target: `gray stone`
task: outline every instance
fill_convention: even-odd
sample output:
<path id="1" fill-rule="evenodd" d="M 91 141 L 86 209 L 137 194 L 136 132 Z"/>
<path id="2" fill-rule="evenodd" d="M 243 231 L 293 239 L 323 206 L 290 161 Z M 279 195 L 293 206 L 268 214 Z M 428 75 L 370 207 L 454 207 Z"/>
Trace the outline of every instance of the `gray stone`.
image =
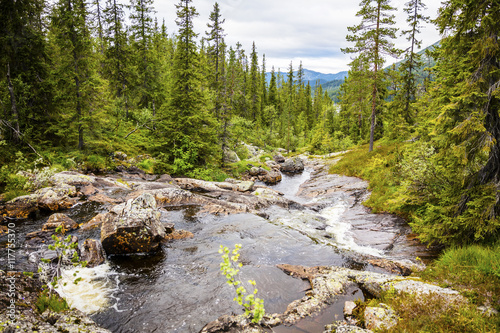
<path id="1" fill-rule="evenodd" d="M 384 303 L 380 303 L 378 307 L 367 307 L 364 313 L 365 327 L 370 330 L 381 329 L 389 329 L 397 324 L 399 320 L 394 310 L 390 307 Z"/>
<path id="2" fill-rule="evenodd" d="M 101 229 L 101 242 L 106 254 L 147 253 L 157 251 L 161 241 L 165 235 L 165 229 L 160 220 L 161 213 L 157 209 L 155 197 L 147 192 L 133 199 L 129 199 L 126 203 L 115 206 L 105 217 Z"/>

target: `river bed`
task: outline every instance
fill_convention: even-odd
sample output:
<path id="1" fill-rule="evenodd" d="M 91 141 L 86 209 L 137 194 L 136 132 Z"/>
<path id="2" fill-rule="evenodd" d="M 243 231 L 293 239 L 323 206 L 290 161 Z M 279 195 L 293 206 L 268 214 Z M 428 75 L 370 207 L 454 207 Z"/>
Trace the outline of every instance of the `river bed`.
<path id="1" fill-rule="evenodd" d="M 240 314 L 242 310 L 233 299 L 236 293 L 220 273 L 221 256 L 218 252 L 221 245 L 233 248 L 235 244 L 241 244 L 241 281 L 255 280 L 259 291 L 257 296 L 265 300 L 266 313 L 282 313 L 292 301 L 302 298 L 310 283 L 285 275 L 276 265 L 285 264 L 312 266 L 322 265 L 346 267 L 361 270 L 382 271 L 362 260 L 365 256 L 398 259 L 433 258 L 424 248 L 407 237 L 410 231 L 405 222 L 395 216 L 372 214 L 360 203 L 367 197 L 366 184 L 356 178 L 344 177 L 339 187 L 338 176 L 326 174 L 318 165 L 309 165 L 303 173 L 295 176 L 283 175 L 283 180 L 273 188 L 283 192 L 285 197 L 299 203 L 288 209 L 274 206 L 264 210 L 263 217 L 248 213 L 223 216 L 200 214 L 197 206 L 181 206 L 162 209 L 162 222 L 175 224 L 175 228 L 191 231 L 195 237 L 170 242 L 156 255 L 111 256 L 98 272 L 91 272 L 102 289 L 98 298 L 107 304 L 91 316 L 97 324 L 114 332 L 199 332 L 204 325 L 224 314 Z M 293 327 L 277 327 L 275 332 L 319 332 L 318 328 L 341 318 L 343 301 L 364 297 L 360 289 L 353 289 L 315 318 L 305 319 Z M 85 204 L 65 212 L 80 224 L 104 209 L 100 205 Z M 38 219 L 29 220 L 19 226 L 18 233 L 23 234 L 38 229 L 47 218 L 42 216 Z M 31 264 L 26 253 L 19 252 L 20 267 L 28 270 Z M 99 231 L 95 229 L 79 237 L 99 238 Z M 73 302 L 83 307 L 93 299 L 80 299 Z"/>

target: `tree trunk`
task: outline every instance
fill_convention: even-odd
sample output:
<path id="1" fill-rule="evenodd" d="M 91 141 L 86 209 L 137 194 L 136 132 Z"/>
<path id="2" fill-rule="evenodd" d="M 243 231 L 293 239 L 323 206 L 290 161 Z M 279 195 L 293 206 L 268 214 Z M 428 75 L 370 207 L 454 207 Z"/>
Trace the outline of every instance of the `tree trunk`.
<path id="1" fill-rule="evenodd" d="M 8 88 L 10 96 L 11 102 L 11 112 L 13 120 L 13 134 L 12 138 L 13 142 L 17 144 L 18 143 L 20 142 L 20 138 L 19 133 L 20 133 L 19 120 L 19 115 L 18 113 L 13 84 L 12 84 L 10 76 L 10 65 L 8 62 L 7 67 L 7 72 Z"/>
<path id="2" fill-rule="evenodd" d="M 374 137 L 376 121 L 376 107 L 377 107 L 376 103 L 378 88 L 377 89 L 378 73 L 379 51 L 380 20 L 381 4 L 379 0 L 377 10 L 377 22 L 375 34 L 375 38 L 374 61 L 374 78 L 372 94 L 372 105 L 371 122 L 370 135 L 369 152 L 373 151 Z"/>

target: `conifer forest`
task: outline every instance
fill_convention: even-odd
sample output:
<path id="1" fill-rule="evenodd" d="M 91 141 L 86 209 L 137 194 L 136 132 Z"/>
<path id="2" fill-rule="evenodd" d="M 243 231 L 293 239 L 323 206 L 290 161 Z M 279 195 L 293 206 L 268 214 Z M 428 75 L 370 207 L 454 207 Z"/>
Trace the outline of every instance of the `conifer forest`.
<path id="1" fill-rule="evenodd" d="M 291 62 L 286 69 L 276 68 L 259 49 L 259 39 L 246 51 L 241 43 L 227 45 L 228 34 L 221 4 L 214 2 L 209 18 L 198 17 L 197 0 L 178 0 L 170 15 L 176 18 L 174 28 L 157 18 L 154 0 L 0 0 L 0 194 L 0 206 L 16 198 L 37 191 L 45 185 L 33 181 L 32 174 L 53 174 L 67 169 L 94 175 L 116 169 L 117 152 L 130 156 L 141 156 L 136 165 L 148 174 L 168 175 L 220 182 L 229 177 L 237 178 L 253 167 L 244 160 L 251 157 L 246 144 L 259 147 L 273 156 L 278 150 L 288 157 L 306 154 L 311 158 L 341 152 L 341 160 L 330 168 L 329 173 L 360 177 L 370 182 L 371 197 L 363 204 L 375 212 L 396 214 L 406 220 L 417 240 L 440 251 L 475 246 L 486 249 L 499 248 L 500 222 L 500 3 L 495 0 L 443 0 L 435 17 L 425 16 L 426 0 L 406 0 L 404 7 L 395 8 L 390 0 L 360 0 L 356 17 L 358 23 L 347 28 L 347 46 L 340 51 L 349 57 L 348 74 L 338 87 L 330 88 L 305 78 L 307 64 Z M 438 28 L 441 38 L 432 45 L 423 45 L 420 30 L 429 24 Z M 491 277 L 500 278 L 500 260 L 491 264 Z M 196 31 L 193 21 L 205 20 L 204 31 Z M 404 13 L 406 22 L 397 22 L 395 12 Z M 401 36 L 407 40 L 404 48 L 396 42 Z"/>

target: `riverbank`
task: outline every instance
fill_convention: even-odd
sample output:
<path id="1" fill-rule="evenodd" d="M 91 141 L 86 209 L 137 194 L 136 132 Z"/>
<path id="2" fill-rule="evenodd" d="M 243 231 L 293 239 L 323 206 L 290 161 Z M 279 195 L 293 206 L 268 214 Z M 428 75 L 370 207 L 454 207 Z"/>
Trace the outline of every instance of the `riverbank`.
<path id="1" fill-rule="evenodd" d="M 107 261 L 109 267 L 103 279 L 109 284 L 107 291 L 108 306 L 91 316 L 97 323 L 114 332 L 163 330 L 170 332 L 197 332 L 208 322 L 222 314 L 242 311 L 232 300 L 234 291 L 224 283 L 219 271 L 220 258 L 217 253 L 219 244 L 231 246 L 237 243 L 243 244 L 242 259 L 244 263 L 242 271 L 244 279 L 255 279 L 265 299 L 267 313 L 275 313 L 273 323 L 283 329 L 285 323 L 296 325 L 307 317 L 316 316 L 350 290 L 348 285 L 335 293 L 324 297 L 324 291 L 304 292 L 311 284 L 311 279 L 295 274 L 287 275 L 283 273 L 283 264 L 306 267 L 322 267 L 329 270 L 342 266 L 349 270 L 364 271 L 369 275 L 388 271 L 400 275 L 407 275 L 413 272 L 410 262 L 420 253 L 413 247 L 407 226 L 395 217 L 385 214 L 373 214 L 361 204 L 369 195 L 367 182 L 356 178 L 327 174 L 325 167 L 333 160 L 304 158 L 310 177 L 284 175 L 282 185 L 295 193 L 286 193 L 258 184 L 249 184 L 236 181 L 224 182 L 210 182 L 192 179 L 153 178 L 148 175 L 128 174 L 100 177 L 64 173 L 56 177 L 75 187 L 75 195 L 66 194 L 69 201 L 79 201 L 78 206 L 64 210 L 81 227 L 74 232 L 86 237 L 98 238 L 99 223 L 96 217 L 116 210 L 127 202 L 145 195 L 155 198 L 160 223 L 172 229 L 185 230 L 188 238 L 174 238 L 162 244 L 160 251 L 149 255 L 108 256 Z M 383 293 L 374 298 L 365 298 L 361 288 L 357 288 L 350 301 L 360 298 L 362 302 L 390 302 Z M 349 277 L 348 284 L 361 285 L 360 281 Z M 476 300 L 470 304 L 487 306 L 486 302 Z M 335 315 L 330 315 L 321 327 L 331 322 Z M 471 307 L 469 313 L 477 313 L 477 306 Z M 46 218 L 32 224 L 45 223 Z M 342 309 L 336 315 L 343 318 Z M 49 207 L 64 207 L 58 204 Z M 82 201 L 91 201 L 91 205 Z"/>

